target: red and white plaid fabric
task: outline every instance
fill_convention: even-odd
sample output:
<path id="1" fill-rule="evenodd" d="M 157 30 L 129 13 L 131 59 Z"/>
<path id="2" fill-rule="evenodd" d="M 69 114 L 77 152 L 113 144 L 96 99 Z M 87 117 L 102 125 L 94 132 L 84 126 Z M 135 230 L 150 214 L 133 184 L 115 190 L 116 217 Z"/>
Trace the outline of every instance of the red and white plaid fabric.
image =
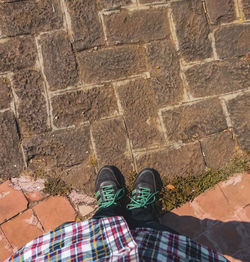
<path id="1" fill-rule="evenodd" d="M 148 228 L 138 228 L 134 231 L 130 231 L 126 222 L 123 217 L 109 217 L 100 219 L 91 219 L 81 222 L 72 222 L 64 224 L 54 230 L 35 239 L 27 244 L 23 247 L 11 257 L 4 262 L 14 261 L 15 262 L 26 261 L 38 262 L 45 261 L 138 261 L 195 261 L 224 262 L 228 261 L 227 259 L 208 248 L 198 244 L 187 237 L 167 232 L 158 231 Z"/>

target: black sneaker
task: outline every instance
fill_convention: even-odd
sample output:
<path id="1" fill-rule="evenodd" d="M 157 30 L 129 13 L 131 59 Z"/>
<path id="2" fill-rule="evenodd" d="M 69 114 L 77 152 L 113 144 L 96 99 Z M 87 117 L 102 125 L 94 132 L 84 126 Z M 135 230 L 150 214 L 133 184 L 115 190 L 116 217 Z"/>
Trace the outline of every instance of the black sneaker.
<path id="1" fill-rule="evenodd" d="M 162 182 L 160 178 L 160 176 L 154 169 L 146 168 L 145 167 L 137 176 L 134 185 L 130 202 L 126 207 L 130 210 L 138 208 L 152 208 L 154 203 L 157 199 L 157 195 L 160 191 L 162 186 Z"/>
<path id="2" fill-rule="evenodd" d="M 99 170 L 95 184 L 95 189 L 97 201 L 99 205 L 98 209 L 110 207 L 112 205 L 118 205 L 124 197 L 126 193 L 125 186 L 125 182 L 123 177 L 119 170 L 116 167 L 112 166 L 104 166 Z"/>

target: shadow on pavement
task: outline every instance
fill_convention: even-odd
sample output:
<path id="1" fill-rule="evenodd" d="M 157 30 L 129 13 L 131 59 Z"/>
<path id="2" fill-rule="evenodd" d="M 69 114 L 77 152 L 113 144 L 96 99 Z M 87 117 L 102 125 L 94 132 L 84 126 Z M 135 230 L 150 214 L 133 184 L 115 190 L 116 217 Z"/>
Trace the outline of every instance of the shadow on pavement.
<path id="1" fill-rule="evenodd" d="M 189 216 L 180 216 L 175 214 L 171 212 L 168 212 L 160 218 L 161 223 L 177 231 L 181 234 L 190 237 L 194 240 L 199 243 L 207 246 L 223 254 L 242 261 L 245 262 L 250 261 L 250 222 L 233 221 L 223 222 L 218 220 L 206 219 L 199 219 L 195 217 Z"/>

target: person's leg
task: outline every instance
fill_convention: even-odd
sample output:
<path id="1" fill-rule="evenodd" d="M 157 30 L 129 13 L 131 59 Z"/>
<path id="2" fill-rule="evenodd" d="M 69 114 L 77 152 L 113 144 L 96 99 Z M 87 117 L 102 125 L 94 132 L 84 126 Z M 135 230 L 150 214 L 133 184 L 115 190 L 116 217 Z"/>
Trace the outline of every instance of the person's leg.
<path id="1" fill-rule="evenodd" d="M 157 230 L 164 231 L 168 231 L 168 232 L 177 234 L 179 233 L 171 228 L 170 228 L 165 225 L 160 224 L 159 219 L 153 215 L 153 213 L 151 209 L 138 208 L 131 211 L 129 218 L 128 217 L 127 222 L 129 225 L 130 229 L 134 229 L 139 227 L 150 228 Z"/>
<path id="2" fill-rule="evenodd" d="M 126 216 L 125 210 L 126 211 L 124 207 L 122 207 L 125 194 L 126 194 L 125 182 L 123 177 L 120 171 L 116 167 L 112 166 L 103 166 L 98 173 L 96 181 L 95 186 L 96 195 L 99 206 L 96 212 L 92 218 L 97 219 L 105 217 L 118 216 Z"/>
<path id="3" fill-rule="evenodd" d="M 119 205 L 112 205 L 112 206 L 105 208 L 101 208 L 97 210 L 95 214 L 94 214 L 92 218 L 98 219 L 100 218 L 107 217 L 118 216 L 122 216 L 126 215 L 124 213 L 124 208 L 123 208 Z"/>
<path id="4" fill-rule="evenodd" d="M 152 169 L 146 168 L 139 173 L 137 177 L 133 188 L 131 202 L 127 206 L 130 213 L 128 219 L 127 217 L 127 222 L 130 228 L 130 229 L 134 229 L 138 227 L 146 227 L 158 230 L 171 232 L 172 233 L 178 233 L 170 228 L 161 224 L 158 219 L 154 214 L 154 204 L 156 200 L 157 195 L 160 191 L 162 186 L 162 182 L 159 175 L 156 171 Z"/>

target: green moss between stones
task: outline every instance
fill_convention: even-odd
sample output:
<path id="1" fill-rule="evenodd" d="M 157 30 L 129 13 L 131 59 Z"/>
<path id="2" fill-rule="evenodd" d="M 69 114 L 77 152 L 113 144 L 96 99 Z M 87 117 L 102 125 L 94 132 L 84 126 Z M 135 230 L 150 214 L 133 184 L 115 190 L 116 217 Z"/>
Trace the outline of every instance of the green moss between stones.
<path id="1" fill-rule="evenodd" d="M 163 177 L 163 187 L 160 193 L 159 201 L 158 201 L 156 209 L 159 214 L 164 212 L 169 211 L 193 199 L 206 190 L 214 186 L 218 183 L 225 180 L 234 174 L 242 172 L 248 170 L 248 166 L 247 161 L 243 158 L 239 158 L 231 161 L 223 168 L 216 170 L 210 170 L 203 174 L 199 176 L 178 177 L 171 181 Z M 45 184 L 44 192 L 53 195 L 65 195 L 69 193 L 71 189 L 60 177 L 47 177 Z M 136 172 L 130 172 L 126 182 L 127 188 L 129 192 L 131 192 L 136 176 Z M 39 173 L 38 177 L 42 176 Z"/>
<path id="2" fill-rule="evenodd" d="M 57 195 L 65 195 L 69 193 L 71 189 L 60 177 L 48 177 L 44 185 L 45 187 L 43 191 L 45 193 L 47 193 L 54 196 Z"/>
<path id="3" fill-rule="evenodd" d="M 177 207 L 187 202 L 192 200 L 206 190 L 213 187 L 218 183 L 225 180 L 234 174 L 242 172 L 248 170 L 248 166 L 247 161 L 243 158 L 239 158 L 231 161 L 223 168 L 216 170 L 210 170 L 203 174 L 199 176 L 178 177 L 171 181 L 163 177 L 163 187 L 160 193 L 159 201 L 157 203 L 156 208 L 156 212 L 160 215 Z M 136 173 L 131 173 L 127 180 L 127 187 L 130 192 L 136 177 Z"/>
<path id="4" fill-rule="evenodd" d="M 240 173 L 244 171 L 248 170 L 248 166 L 247 161 L 243 158 L 239 158 L 231 161 L 223 168 L 216 170 L 210 170 L 203 174 L 197 177 L 193 176 L 189 176 L 185 178 L 179 177 L 171 181 L 166 180 L 168 179 L 163 179 L 164 186 L 160 194 L 159 202 L 160 202 L 162 211 L 169 211 L 187 202 L 192 200 L 199 195 L 208 189 L 214 186 L 218 183 L 225 180 L 231 176 L 236 173 Z"/>

